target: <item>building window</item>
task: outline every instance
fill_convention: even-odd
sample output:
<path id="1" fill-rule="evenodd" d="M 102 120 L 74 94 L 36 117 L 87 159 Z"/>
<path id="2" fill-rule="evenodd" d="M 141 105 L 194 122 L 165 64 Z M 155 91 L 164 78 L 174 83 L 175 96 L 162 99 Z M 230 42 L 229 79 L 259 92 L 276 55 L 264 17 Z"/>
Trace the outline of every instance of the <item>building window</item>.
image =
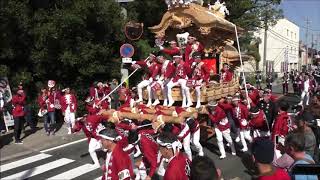
<path id="1" fill-rule="evenodd" d="M 289 38 L 289 30 L 287 28 L 287 35 Z"/>
<path id="2" fill-rule="evenodd" d="M 293 32 L 291 32 L 291 39 L 293 39 Z"/>
<path id="3" fill-rule="evenodd" d="M 296 33 L 294 33 L 295 41 L 297 38 L 296 37 Z"/>

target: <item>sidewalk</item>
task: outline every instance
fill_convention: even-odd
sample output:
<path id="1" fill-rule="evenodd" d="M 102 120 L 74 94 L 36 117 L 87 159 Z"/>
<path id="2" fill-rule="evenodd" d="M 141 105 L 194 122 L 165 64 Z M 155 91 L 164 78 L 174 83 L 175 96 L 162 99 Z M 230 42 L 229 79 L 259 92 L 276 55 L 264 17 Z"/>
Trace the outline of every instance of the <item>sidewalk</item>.
<path id="1" fill-rule="evenodd" d="M 17 158 L 21 156 L 25 156 L 34 153 L 38 153 L 39 151 L 54 147 L 81 139 L 86 138 L 82 131 L 76 134 L 68 135 L 66 126 L 64 124 L 54 136 L 51 135 L 49 136 L 46 135 L 43 128 L 43 123 L 38 123 L 37 127 L 39 127 L 37 131 L 34 134 L 30 134 L 30 128 L 26 126 L 26 133 L 22 132 L 21 136 L 23 139 L 23 144 L 14 144 L 13 130 L 11 130 L 5 134 L 0 136 L 0 144 L 1 158 L 0 162 L 2 163 L 9 160 Z M 23 138 L 25 135 L 26 134 L 26 138 Z"/>

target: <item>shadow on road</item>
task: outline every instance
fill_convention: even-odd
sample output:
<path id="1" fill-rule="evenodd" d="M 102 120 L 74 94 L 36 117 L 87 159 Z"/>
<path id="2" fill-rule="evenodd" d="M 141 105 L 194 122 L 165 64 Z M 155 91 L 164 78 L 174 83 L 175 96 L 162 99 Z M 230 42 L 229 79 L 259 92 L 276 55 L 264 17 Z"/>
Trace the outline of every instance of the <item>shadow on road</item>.
<path id="1" fill-rule="evenodd" d="M 2 149 L 5 145 L 9 145 L 13 140 L 14 134 L 12 133 L 6 133 L 8 134 L 1 135 L 0 138 L 0 149 Z"/>

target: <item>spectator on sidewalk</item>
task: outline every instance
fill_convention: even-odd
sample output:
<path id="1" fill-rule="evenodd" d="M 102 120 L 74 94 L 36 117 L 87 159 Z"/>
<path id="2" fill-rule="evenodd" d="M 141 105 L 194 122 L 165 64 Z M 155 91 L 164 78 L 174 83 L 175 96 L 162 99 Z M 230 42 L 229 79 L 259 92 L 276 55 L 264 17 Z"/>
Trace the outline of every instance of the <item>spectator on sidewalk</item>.
<path id="1" fill-rule="evenodd" d="M 267 88 L 271 90 L 272 92 L 272 88 L 273 78 L 271 73 L 270 72 L 267 76 L 266 81 Z"/>
<path id="2" fill-rule="evenodd" d="M 23 142 L 20 137 L 21 135 L 22 127 L 25 121 L 24 116 L 25 115 L 24 108 L 26 101 L 26 96 L 23 90 L 22 89 L 18 89 L 16 92 L 16 93 L 12 98 L 13 111 L 12 112 L 14 120 L 14 131 L 15 143 L 18 144 L 22 144 Z"/>
<path id="3" fill-rule="evenodd" d="M 284 75 L 282 79 L 283 81 L 282 80 L 283 90 L 283 94 L 286 95 L 288 94 L 288 86 L 290 78 L 289 77 L 288 73 L 284 73 Z"/>
<path id="4" fill-rule="evenodd" d="M 285 141 L 285 147 L 286 151 L 294 160 L 294 162 L 290 169 L 289 173 L 290 173 L 292 179 L 299 180 L 316 180 L 319 178 L 315 175 L 301 175 L 295 174 L 294 170 L 295 166 L 303 164 L 315 164 L 315 163 L 312 157 L 305 152 L 305 135 L 299 132 L 292 132 L 287 135 Z"/>
<path id="5" fill-rule="evenodd" d="M 266 138 L 257 138 L 252 144 L 252 153 L 253 159 L 259 172 L 259 176 L 255 179 L 262 180 L 290 180 L 290 177 L 286 171 L 282 169 L 278 168 L 276 168 L 271 164 L 274 158 L 275 153 L 274 150 L 275 149 L 274 144 L 270 139 Z"/>
<path id="6" fill-rule="evenodd" d="M 1 133 L 5 133 L 6 131 L 6 129 L 4 119 L 4 113 L 3 115 L 5 108 L 5 103 L 3 93 L 0 89 L 0 129 Z"/>
<path id="7" fill-rule="evenodd" d="M 117 109 L 119 106 L 119 94 L 117 92 L 119 91 L 116 91 L 110 95 L 111 97 L 111 108 L 113 109 Z M 112 92 L 116 87 L 117 87 L 119 83 L 117 79 L 113 79 L 110 86 Z"/>

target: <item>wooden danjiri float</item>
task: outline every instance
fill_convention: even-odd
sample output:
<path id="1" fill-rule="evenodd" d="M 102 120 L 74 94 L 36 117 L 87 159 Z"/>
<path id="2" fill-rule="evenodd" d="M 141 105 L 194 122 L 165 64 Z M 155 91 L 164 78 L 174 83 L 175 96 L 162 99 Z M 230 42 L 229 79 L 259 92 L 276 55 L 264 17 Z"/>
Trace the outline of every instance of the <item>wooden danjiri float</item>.
<path id="1" fill-rule="evenodd" d="M 183 5 L 171 6 L 163 16 L 160 24 L 149 28 L 150 31 L 155 34 L 155 38 L 158 40 L 165 39 L 169 41 L 174 40 L 178 41 L 180 48 L 183 53 L 187 40 L 188 35 L 191 35 L 197 38 L 197 40 L 203 44 L 205 57 L 203 59 L 203 63 L 208 67 L 214 60 L 214 67 L 210 69 L 210 74 L 211 78 L 210 83 L 201 88 L 201 102 L 205 103 L 213 99 L 219 99 L 228 95 L 233 95 L 239 90 L 239 82 L 238 77 L 234 76 L 232 81 L 227 83 L 220 83 L 218 79 L 219 75 L 217 72 L 221 67 L 223 63 L 227 63 L 235 68 L 240 65 L 240 56 L 236 48 L 231 45 L 234 43 L 233 39 L 236 39 L 236 33 L 235 29 L 237 29 L 240 34 L 244 31 L 225 19 L 225 14 L 227 10 L 225 6 L 217 1 L 214 6 L 205 7 L 200 4 L 195 3 L 191 3 L 188 5 Z M 172 96 L 175 101 L 182 101 L 182 96 L 180 91 L 181 87 L 174 87 L 172 90 Z M 190 88 L 190 92 L 193 102 L 196 102 L 195 90 Z M 164 100 L 160 89 L 157 93 L 160 100 Z M 250 57 L 246 55 L 242 55 L 242 60 L 248 60 Z M 147 99 L 147 93 L 145 90 L 144 94 L 144 98 Z M 220 66 L 216 66 L 217 62 Z"/>
<path id="2" fill-rule="evenodd" d="M 219 74 L 217 71 L 224 62 L 234 67 L 239 66 L 239 62 L 248 59 L 248 56 L 241 56 L 233 45 L 233 40 L 238 40 L 238 30 L 240 34 L 243 30 L 225 19 L 225 14 L 227 10 L 225 6 L 217 1 L 214 6 L 205 7 L 194 2 L 187 5 L 178 3 L 174 6 L 168 6 L 168 10 L 163 16 L 160 24 L 149 28 L 150 31 L 155 34 L 156 42 L 162 42 L 162 46 L 165 38 L 166 41 L 177 40 L 182 55 L 187 42 L 187 38 L 189 34 L 198 39 L 196 40 L 203 44 L 204 48 L 205 59 L 203 63 L 214 61 L 221 65 L 211 69 L 210 74 L 211 78 L 209 84 L 201 86 L 201 100 L 202 104 L 206 104 L 210 100 L 217 100 L 228 95 L 234 95 L 239 89 L 239 82 L 238 77 L 234 76 L 232 80 L 226 84 L 219 81 Z M 203 106 L 198 109 L 190 107 L 177 114 L 177 107 L 166 107 L 160 106 L 152 107 L 147 107 L 142 104 L 135 104 L 134 107 L 127 107 L 117 111 L 115 110 L 101 111 L 100 114 L 105 115 L 113 122 L 117 123 L 126 118 L 141 121 L 146 119 L 151 121 L 154 129 L 158 129 L 162 125 L 166 123 L 183 123 L 187 117 L 197 117 L 199 112 L 206 113 L 206 108 Z M 201 137 L 202 141 L 209 137 L 213 136 L 214 131 L 211 127 L 207 126 L 206 121 L 201 124 Z M 172 89 L 172 96 L 175 101 L 181 101 L 182 97 L 179 86 Z M 190 89 L 193 101 L 196 101 L 195 91 Z M 160 89 L 157 93 L 161 101 L 163 99 Z M 147 99 L 147 92 L 144 90 L 144 98 Z"/>

